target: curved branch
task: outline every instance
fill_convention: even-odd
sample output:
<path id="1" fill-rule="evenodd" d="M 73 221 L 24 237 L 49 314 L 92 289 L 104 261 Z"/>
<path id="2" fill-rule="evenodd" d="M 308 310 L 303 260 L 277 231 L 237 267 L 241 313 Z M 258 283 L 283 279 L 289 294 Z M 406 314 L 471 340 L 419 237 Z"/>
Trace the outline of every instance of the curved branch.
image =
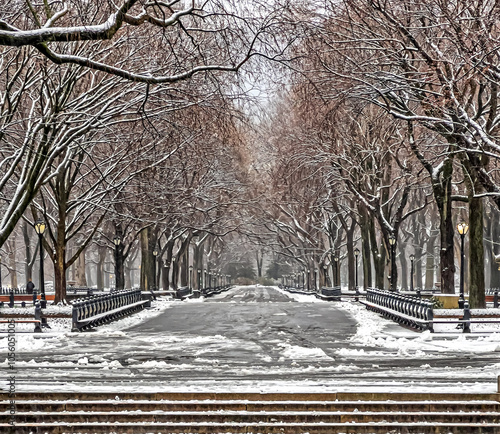
<path id="1" fill-rule="evenodd" d="M 111 14 L 105 23 L 97 25 L 68 27 L 44 27 L 39 29 L 27 30 L 15 29 L 3 21 L 0 32 L 0 45 L 9 46 L 21 46 L 30 45 L 35 46 L 38 44 L 50 42 L 64 42 L 111 39 L 122 26 L 126 14 L 139 0 L 126 0 L 116 13 Z"/>

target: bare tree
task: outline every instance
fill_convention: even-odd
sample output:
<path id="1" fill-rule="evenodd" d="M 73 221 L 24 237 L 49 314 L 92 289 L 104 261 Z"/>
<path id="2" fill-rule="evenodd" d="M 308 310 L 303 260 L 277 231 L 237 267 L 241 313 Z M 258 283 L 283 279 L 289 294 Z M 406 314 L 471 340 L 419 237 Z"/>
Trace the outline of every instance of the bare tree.
<path id="1" fill-rule="evenodd" d="M 0 10 L 0 45 L 18 47 L 31 46 L 55 64 L 73 64 L 115 75 L 132 81 L 152 84 L 172 83 L 187 79 L 198 73 L 210 71 L 236 71 L 253 56 L 259 54 L 269 57 L 279 56 L 281 52 L 280 42 L 276 36 L 277 24 L 284 22 L 285 8 L 265 2 L 249 2 L 209 0 L 205 2 L 172 0 L 167 2 L 150 2 L 143 0 L 121 0 L 117 2 L 89 2 L 82 0 L 35 4 L 28 0 L 11 0 L 4 3 Z M 76 50 L 67 51 L 61 43 L 68 43 L 75 47 L 85 44 L 86 54 L 80 53 Z"/>

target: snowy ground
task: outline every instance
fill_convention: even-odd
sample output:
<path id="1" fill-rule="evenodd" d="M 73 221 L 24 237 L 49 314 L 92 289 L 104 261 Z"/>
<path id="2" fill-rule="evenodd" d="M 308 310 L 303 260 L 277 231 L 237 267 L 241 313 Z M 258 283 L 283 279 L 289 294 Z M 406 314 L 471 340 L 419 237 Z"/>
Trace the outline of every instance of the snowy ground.
<path id="1" fill-rule="evenodd" d="M 452 327 L 442 333 L 417 332 L 403 328 L 381 317 L 355 302 L 325 302 L 308 295 L 290 294 L 277 288 L 258 287 L 239 287 L 206 300 L 173 301 L 162 298 L 153 303 L 153 308 L 87 333 L 71 333 L 69 319 L 50 320 L 51 329 L 41 334 L 16 333 L 16 379 L 18 391 L 26 390 L 215 391 L 407 391 L 409 386 L 416 391 L 478 392 L 497 392 L 496 378 L 500 373 L 500 333 L 475 333 L 465 335 Z M 0 336 L 0 369 L 6 379 L 9 368 L 6 358 L 7 346 L 6 334 Z"/>

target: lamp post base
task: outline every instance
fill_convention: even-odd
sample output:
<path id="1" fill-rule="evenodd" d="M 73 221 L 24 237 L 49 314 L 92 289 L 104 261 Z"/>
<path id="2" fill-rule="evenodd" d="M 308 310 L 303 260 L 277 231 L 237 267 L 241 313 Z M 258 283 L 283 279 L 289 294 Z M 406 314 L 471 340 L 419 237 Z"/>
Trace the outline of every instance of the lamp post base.
<path id="1" fill-rule="evenodd" d="M 459 309 L 463 309 L 464 307 L 465 299 L 464 301 L 464 296 L 462 295 L 461 294 L 458 300 L 458 307 Z"/>

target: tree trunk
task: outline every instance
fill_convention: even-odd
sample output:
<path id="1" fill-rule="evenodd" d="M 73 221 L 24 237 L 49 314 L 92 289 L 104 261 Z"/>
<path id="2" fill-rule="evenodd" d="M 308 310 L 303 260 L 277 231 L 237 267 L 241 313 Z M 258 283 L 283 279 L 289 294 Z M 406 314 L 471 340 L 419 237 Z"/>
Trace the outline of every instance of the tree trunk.
<path id="1" fill-rule="evenodd" d="M 415 218 L 414 234 L 414 250 L 415 260 L 414 264 L 415 270 L 414 279 L 415 288 L 423 288 L 423 269 L 422 271 L 423 257 L 424 245 L 425 237 L 423 236 L 425 229 L 425 212 L 423 211 L 418 213 L 418 217 Z"/>
<path id="2" fill-rule="evenodd" d="M 13 237 L 7 241 L 7 245 L 9 249 L 8 254 L 8 261 L 10 272 L 11 288 L 18 288 L 18 282 L 16 258 L 16 237 L 14 232 Z"/>
<path id="3" fill-rule="evenodd" d="M 66 271 L 64 265 L 64 259 L 62 255 L 65 254 L 61 251 L 56 249 L 56 258 L 54 262 L 54 275 L 55 295 L 54 304 L 62 302 L 66 299 Z"/>
<path id="4" fill-rule="evenodd" d="M 173 269 L 176 273 L 177 280 L 176 284 L 180 283 L 181 286 L 188 286 L 188 276 L 189 254 L 189 247 L 191 239 L 191 236 L 187 236 L 184 240 L 181 241 L 181 244 L 177 253 L 176 259 L 177 270 Z"/>
<path id="5" fill-rule="evenodd" d="M 397 251 L 398 243 L 396 240 L 396 244 L 393 245 L 387 244 L 390 251 L 389 259 L 390 259 L 389 271 L 390 281 L 389 283 L 392 290 L 397 290 L 398 279 L 397 256 Z M 397 241 L 397 235 L 395 234 Z"/>
<path id="6" fill-rule="evenodd" d="M 171 266 L 172 270 L 172 285 L 173 289 L 177 289 L 178 287 L 178 283 L 179 269 L 178 262 L 175 257 L 174 259 L 173 257 Z"/>
<path id="7" fill-rule="evenodd" d="M 362 242 L 361 252 L 362 254 L 363 276 L 363 285 L 365 290 L 373 285 L 372 280 L 371 254 L 370 253 L 371 248 L 370 245 L 370 229 L 368 223 L 368 217 L 365 206 L 359 208 L 361 216 L 360 219 L 360 227 Z"/>
<path id="8" fill-rule="evenodd" d="M 500 247 L 497 245 L 500 241 L 500 225 L 496 223 L 500 220 L 500 214 L 496 208 L 490 207 L 487 220 L 487 226 L 489 229 L 488 233 L 490 234 L 491 246 L 488 250 L 489 254 L 490 270 L 490 288 L 500 289 L 500 263 L 495 262 L 495 255 L 500 255 Z"/>
<path id="9" fill-rule="evenodd" d="M 355 290 L 355 272 L 356 272 L 355 268 L 354 245 L 354 233 L 355 225 L 353 224 L 346 232 L 346 243 L 348 262 L 348 288 L 351 290 Z"/>
<path id="10" fill-rule="evenodd" d="M 131 288 L 133 287 L 132 280 L 132 275 L 131 275 L 133 270 L 124 263 L 124 288 Z"/>
<path id="11" fill-rule="evenodd" d="M 55 295 L 54 304 L 58 304 L 60 302 L 65 302 L 66 298 L 66 274 L 65 253 L 66 253 L 64 241 L 57 236 L 58 240 L 54 249 L 54 259 L 53 263 L 54 269 L 54 281 Z M 61 238 L 64 237 L 64 231 L 61 233 L 63 234 Z"/>
<path id="12" fill-rule="evenodd" d="M 86 266 L 85 268 L 85 272 L 87 284 L 89 287 L 93 287 L 94 283 L 92 276 L 92 269 L 90 266 Z"/>
<path id="13" fill-rule="evenodd" d="M 444 164 L 442 176 L 442 183 L 439 187 L 434 189 L 436 201 L 439 210 L 440 234 L 440 256 L 441 292 L 447 294 L 455 294 L 455 289 L 454 277 L 455 273 L 454 242 L 454 227 L 452 217 L 452 202 L 451 198 L 452 190 L 452 175 L 453 169 L 451 159 Z"/>
<path id="14" fill-rule="evenodd" d="M 30 242 L 31 240 L 29 232 L 29 227 L 26 221 L 24 221 L 22 226 L 22 230 L 25 247 L 25 278 L 26 282 L 33 279 L 33 273 L 34 257 L 32 257 L 31 244 Z"/>
<path id="15" fill-rule="evenodd" d="M 408 280 L 408 272 L 407 249 L 407 242 L 402 241 L 399 246 L 400 252 L 399 258 L 400 262 L 401 270 L 401 287 L 404 291 L 409 289 Z"/>
<path id="16" fill-rule="evenodd" d="M 55 295 L 54 304 L 61 302 L 66 303 L 66 216 L 66 209 L 64 203 L 60 203 L 59 206 L 58 219 L 54 242 L 54 254 L 53 258 L 54 272 L 54 283 Z"/>
<path id="17" fill-rule="evenodd" d="M 481 198 L 474 198 L 471 193 L 469 200 L 469 265 L 470 269 L 469 292 L 469 302 L 471 308 L 486 308 L 485 293 L 484 262 L 484 248 L 483 241 L 484 237 L 483 228 L 483 202 Z"/>
<path id="18" fill-rule="evenodd" d="M 143 291 L 153 289 L 155 280 L 154 273 L 154 266 L 155 268 L 153 253 L 156 243 L 156 238 L 152 228 L 149 227 L 142 230 L 140 234 L 141 254 L 141 279 L 140 286 Z"/>
<path id="19" fill-rule="evenodd" d="M 198 290 L 202 289 L 202 276 L 204 264 L 203 263 L 203 251 L 204 253 L 203 243 L 197 244 L 199 243 L 194 243 L 193 254 L 193 289 Z"/>
<path id="20" fill-rule="evenodd" d="M 162 268 L 162 286 L 163 290 L 169 290 L 170 283 L 169 281 L 170 275 L 169 277 L 170 272 L 170 268 L 167 264 L 166 266 L 167 263 L 165 262 Z"/>
<path id="21" fill-rule="evenodd" d="M 83 251 L 79 256 L 75 264 L 75 272 L 76 270 L 75 276 L 76 284 L 79 286 L 86 287 L 87 285 L 86 272 L 85 274 L 86 268 L 86 264 L 85 251 Z"/>
<path id="22" fill-rule="evenodd" d="M 188 286 L 188 263 L 189 259 L 188 250 L 187 248 L 180 257 L 179 261 L 180 269 L 180 287 L 184 287 Z"/>
<path id="23" fill-rule="evenodd" d="M 370 241 L 374 265 L 375 275 L 375 287 L 379 289 L 384 289 L 385 276 L 386 250 L 382 245 L 380 249 L 378 246 L 378 242 L 375 230 L 375 224 L 373 220 L 370 220 Z"/>
<path id="24" fill-rule="evenodd" d="M 433 289 L 436 280 L 435 277 L 435 245 L 437 236 L 433 234 L 432 227 L 430 230 L 430 235 L 427 241 L 426 250 L 426 269 L 424 289 Z"/>
<path id="25" fill-rule="evenodd" d="M 76 281 L 76 264 L 74 263 L 68 268 L 67 273 L 67 278 L 69 273 L 70 275 L 70 280 L 75 281 Z M 66 252 L 70 251 L 68 257 L 70 258 L 72 257 L 74 253 L 72 252 L 74 251 L 72 245 L 71 247 L 67 244 Z"/>
<path id="26" fill-rule="evenodd" d="M 107 251 L 107 250 L 106 246 L 98 246 L 98 260 L 96 265 L 96 269 L 97 289 L 101 290 L 104 289 L 104 265 L 106 257 Z"/>
<path id="27" fill-rule="evenodd" d="M 170 290 L 170 273 L 172 261 L 174 242 L 173 240 L 169 240 L 164 248 L 163 256 L 165 257 L 164 262 L 162 273 L 162 282 L 164 290 Z"/>
<path id="28" fill-rule="evenodd" d="M 256 252 L 256 258 L 257 272 L 257 276 L 259 279 L 261 278 L 263 274 L 262 273 L 263 261 L 264 255 L 261 249 L 257 249 Z"/>

